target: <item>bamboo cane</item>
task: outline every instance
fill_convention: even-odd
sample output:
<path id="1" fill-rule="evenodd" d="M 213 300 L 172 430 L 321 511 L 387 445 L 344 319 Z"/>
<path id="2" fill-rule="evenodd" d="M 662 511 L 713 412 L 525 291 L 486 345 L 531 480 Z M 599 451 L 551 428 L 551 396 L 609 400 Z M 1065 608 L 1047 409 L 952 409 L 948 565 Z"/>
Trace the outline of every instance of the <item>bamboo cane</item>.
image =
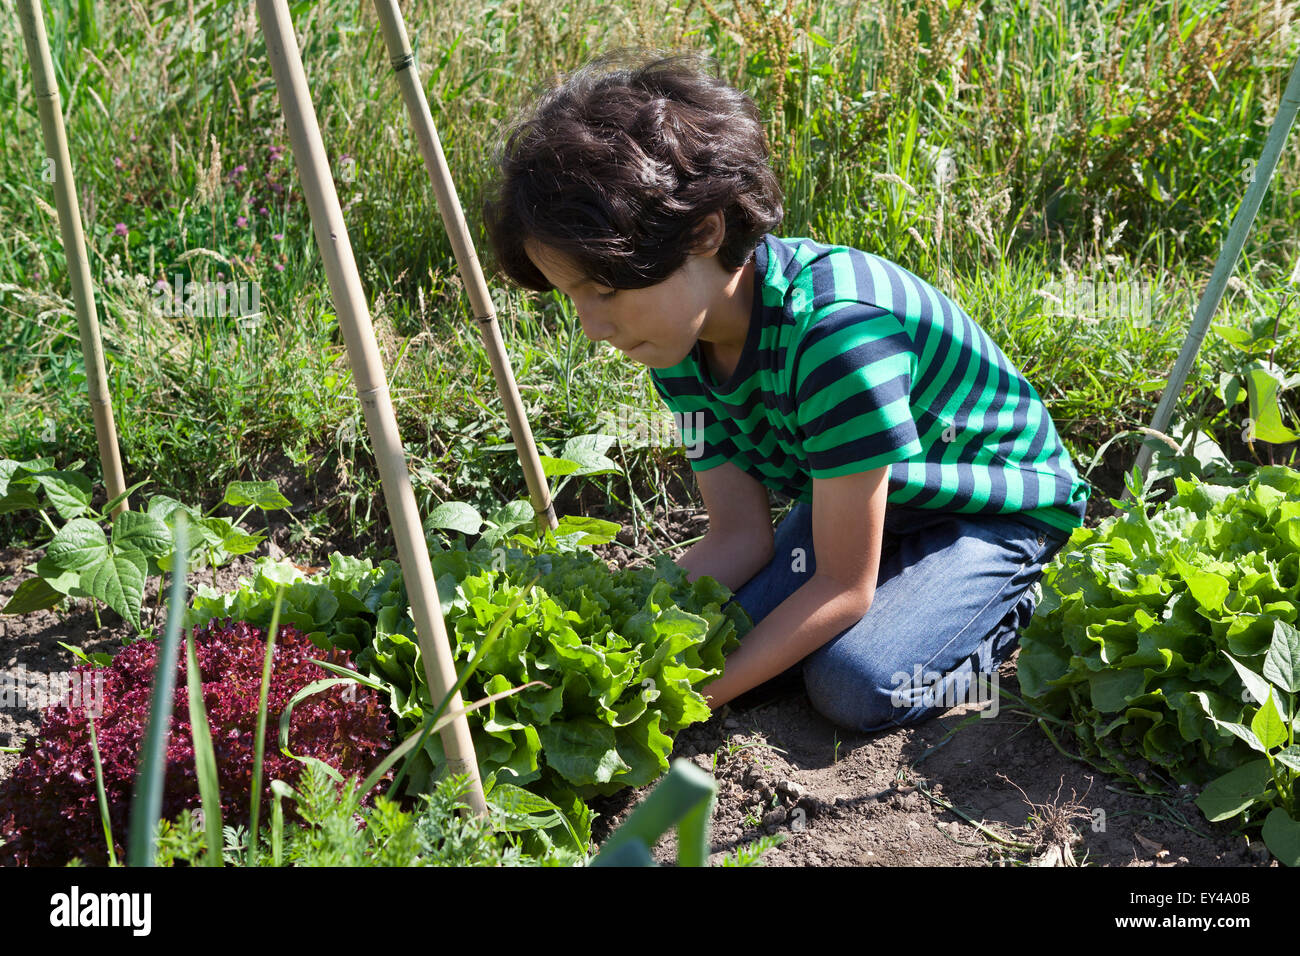
<path id="1" fill-rule="evenodd" d="M 1300 58 L 1297 58 L 1252 179 L 1246 191 L 1206 288 L 1200 300 L 1190 329 L 1150 426 L 1155 432 L 1166 433 L 1177 401 L 1206 335 L 1212 318 L 1218 306 L 1275 171 L 1278 158 L 1300 107 Z M 1155 448 L 1154 440 L 1146 440 L 1140 447 L 1136 461 L 1141 477 L 1140 487 L 1144 485 Z M 1121 501 L 1134 500 L 1126 486 Z"/>
<path id="2" fill-rule="evenodd" d="M 426 679 L 434 700 L 440 700 L 455 683 L 454 665 L 409 473 L 365 297 L 317 121 L 286 0 L 257 0 L 257 9 L 296 164 L 310 211 L 313 230 L 326 272 L 380 474 L 385 501 L 392 519 L 399 559 L 414 618 Z M 463 714 L 440 732 L 449 771 L 470 776 L 469 806 L 477 815 L 487 814 L 486 804 L 467 720 Z M 448 702 L 449 713 L 463 709 L 459 692 Z"/>
<path id="3" fill-rule="evenodd" d="M 553 531 L 558 524 L 550 491 L 524 410 L 504 345 L 494 307 L 466 222 L 418 74 L 404 22 L 395 0 L 374 0 L 389 56 L 415 132 L 421 154 L 433 185 L 441 217 L 445 227 L 488 354 L 529 492 L 539 532 L 544 524 Z"/>
<path id="4" fill-rule="evenodd" d="M 98 450 L 109 501 L 121 495 L 126 489 L 120 455 L 93 292 L 92 280 L 58 90 L 40 0 L 18 0 L 19 19 L 32 72 L 32 80 L 47 158 L 54 161 L 54 190 L 61 236 L 71 282 Z M 126 497 L 111 512 L 115 516 L 128 508 Z"/>

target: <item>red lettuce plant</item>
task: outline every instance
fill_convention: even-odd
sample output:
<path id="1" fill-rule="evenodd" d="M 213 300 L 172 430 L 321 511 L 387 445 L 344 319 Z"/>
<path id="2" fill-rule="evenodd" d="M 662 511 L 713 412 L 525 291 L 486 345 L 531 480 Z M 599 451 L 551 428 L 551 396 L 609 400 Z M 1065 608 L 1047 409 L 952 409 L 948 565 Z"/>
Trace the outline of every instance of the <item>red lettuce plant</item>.
<path id="1" fill-rule="evenodd" d="M 0 865 L 63 865 L 74 856 L 91 865 L 106 865 L 107 851 L 98 807 L 87 710 L 94 715 L 113 836 L 119 858 L 124 858 L 135 773 L 147 720 L 159 641 L 145 640 L 126 646 L 102 672 L 102 689 L 46 708 L 39 735 L 28 740 L 17 769 L 0 787 Z M 248 825 L 258 703 L 266 639 L 264 629 L 227 621 L 195 630 L 195 645 L 219 777 L 224 824 Z M 293 707 L 288 746 L 295 755 L 317 757 L 346 775 L 365 775 L 392 746 L 389 708 L 372 689 L 345 683 L 317 693 Z M 349 667 L 347 651 L 336 650 L 326 657 L 300 630 L 282 626 L 277 633 L 269 695 L 264 764 L 264 808 L 271 803 L 270 782 L 278 778 L 294 784 L 304 764 L 280 753 L 277 740 L 279 718 L 290 698 L 307 684 L 332 675 L 309 659 L 314 657 Z M 184 809 L 200 807 L 182 652 L 175 685 L 162 814 L 172 820 Z M 94 687 L 89 667 L 75 669 L 73 687 Z"/>

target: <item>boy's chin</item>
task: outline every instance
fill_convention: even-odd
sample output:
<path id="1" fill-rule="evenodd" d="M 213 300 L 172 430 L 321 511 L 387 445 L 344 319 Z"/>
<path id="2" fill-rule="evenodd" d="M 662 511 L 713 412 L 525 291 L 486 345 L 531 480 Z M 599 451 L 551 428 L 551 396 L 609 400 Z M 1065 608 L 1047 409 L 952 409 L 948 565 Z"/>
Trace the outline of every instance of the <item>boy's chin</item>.
<path id="1" fill-rule="evenodd" d="M 684 361 L 693 352 L 693 344 L 686 346 L 680 355 L 667 354 L 666 358 L 663 348 L 647 344 L 643 344 L 627 354 L 629 358 L 652 369 L 665 369 L 674 367 Z"/>

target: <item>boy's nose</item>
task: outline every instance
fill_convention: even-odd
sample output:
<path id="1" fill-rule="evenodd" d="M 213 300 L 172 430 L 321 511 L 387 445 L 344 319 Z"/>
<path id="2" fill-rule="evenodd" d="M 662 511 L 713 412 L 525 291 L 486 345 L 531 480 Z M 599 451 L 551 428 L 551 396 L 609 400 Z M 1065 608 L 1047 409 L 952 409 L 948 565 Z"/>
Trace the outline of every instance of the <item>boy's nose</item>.
<path id="1" fill-rule="evenodd" d="M 614 337 L 614 329 L 608 322 L 592 318 L 589 314 L 579 311 L 579 320 L 585 334 L 592 340 L 596 342 L 602 342 Z"/>

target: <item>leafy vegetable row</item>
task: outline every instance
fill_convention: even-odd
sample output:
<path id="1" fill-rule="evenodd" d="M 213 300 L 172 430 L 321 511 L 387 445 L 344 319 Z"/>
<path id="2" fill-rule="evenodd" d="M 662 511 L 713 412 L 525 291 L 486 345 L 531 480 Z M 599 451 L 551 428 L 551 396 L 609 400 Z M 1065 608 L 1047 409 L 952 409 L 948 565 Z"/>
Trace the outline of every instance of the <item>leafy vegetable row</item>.
<path id="1" fill-rule="evenodd" d="M 1022 633 L 1017 675 L 1027 696 L 1071 725 L 1085 751 L 1106 761 L 1110 768 L 1150 789 L 1149 770 L 1183 784 L 1207 784 L 1197 803 L 1211 821 L 1242 815 L 1245 823 L 1266 819 L 1263 836 L 1272 853 L 1292 865 L 1300 864 L 1300 830 L 1293 787 L 1300 770 L 1296 693 L 1300 688 L 1300 472 L 1284 467 L 1264 467 L 1239 484 L 1211 484 L 1175 479 L 1176 495 L 1149 517 L 1141 504 L 1093 529 L 1077 529 L 1061 559 L 1047 569 L 1039 611 Z"/>
<path id="2" fill-rule="evenodd" d="M 584 799 L 650 783 L 667 770 L 673 735 L 690 723 L 706 720 L 710 712 L 700 689 L 721 674 L 725 656 L 753 624 L 725 587 L 708 577 L 687 584 L 685 570 L 661 555 L 654 567 L 611 572 L 600 558 L 585 549 L 556 553 L 489 545 L 486 538 L 468 550 L 462 543 L 430 554 L 457 671 L 461 669 L 514 598 L 536 576 L 541 575 L 465 689 L 471 701 L 528 683 L 534 686 L 468 715 L 485 786 L 497 780 L 527 787 L 562 807 L 575 825 L 589 833 L 590 815 Z M 436 704 L 427 685 L 409 604 L 397 563 L 353 559 L 335 553 L 328 570 L 310 578 L 301 572 L 285 593 L 282 621 L 307 633 L 319 647 L 348 649 L 359 671 L 387 691 L 401 737 L 419 725 L 426 709 Z M 253 578 L 224 596 L 202 586 L 184 623 L 186 627 L 226 617 L 264 626 L 270 619 L 276 587 L 258 563 Z M 423 789 L 446 765 L 437 736 L 426 742 L 423 764 L 412 771 L 409 790 Z"/>

